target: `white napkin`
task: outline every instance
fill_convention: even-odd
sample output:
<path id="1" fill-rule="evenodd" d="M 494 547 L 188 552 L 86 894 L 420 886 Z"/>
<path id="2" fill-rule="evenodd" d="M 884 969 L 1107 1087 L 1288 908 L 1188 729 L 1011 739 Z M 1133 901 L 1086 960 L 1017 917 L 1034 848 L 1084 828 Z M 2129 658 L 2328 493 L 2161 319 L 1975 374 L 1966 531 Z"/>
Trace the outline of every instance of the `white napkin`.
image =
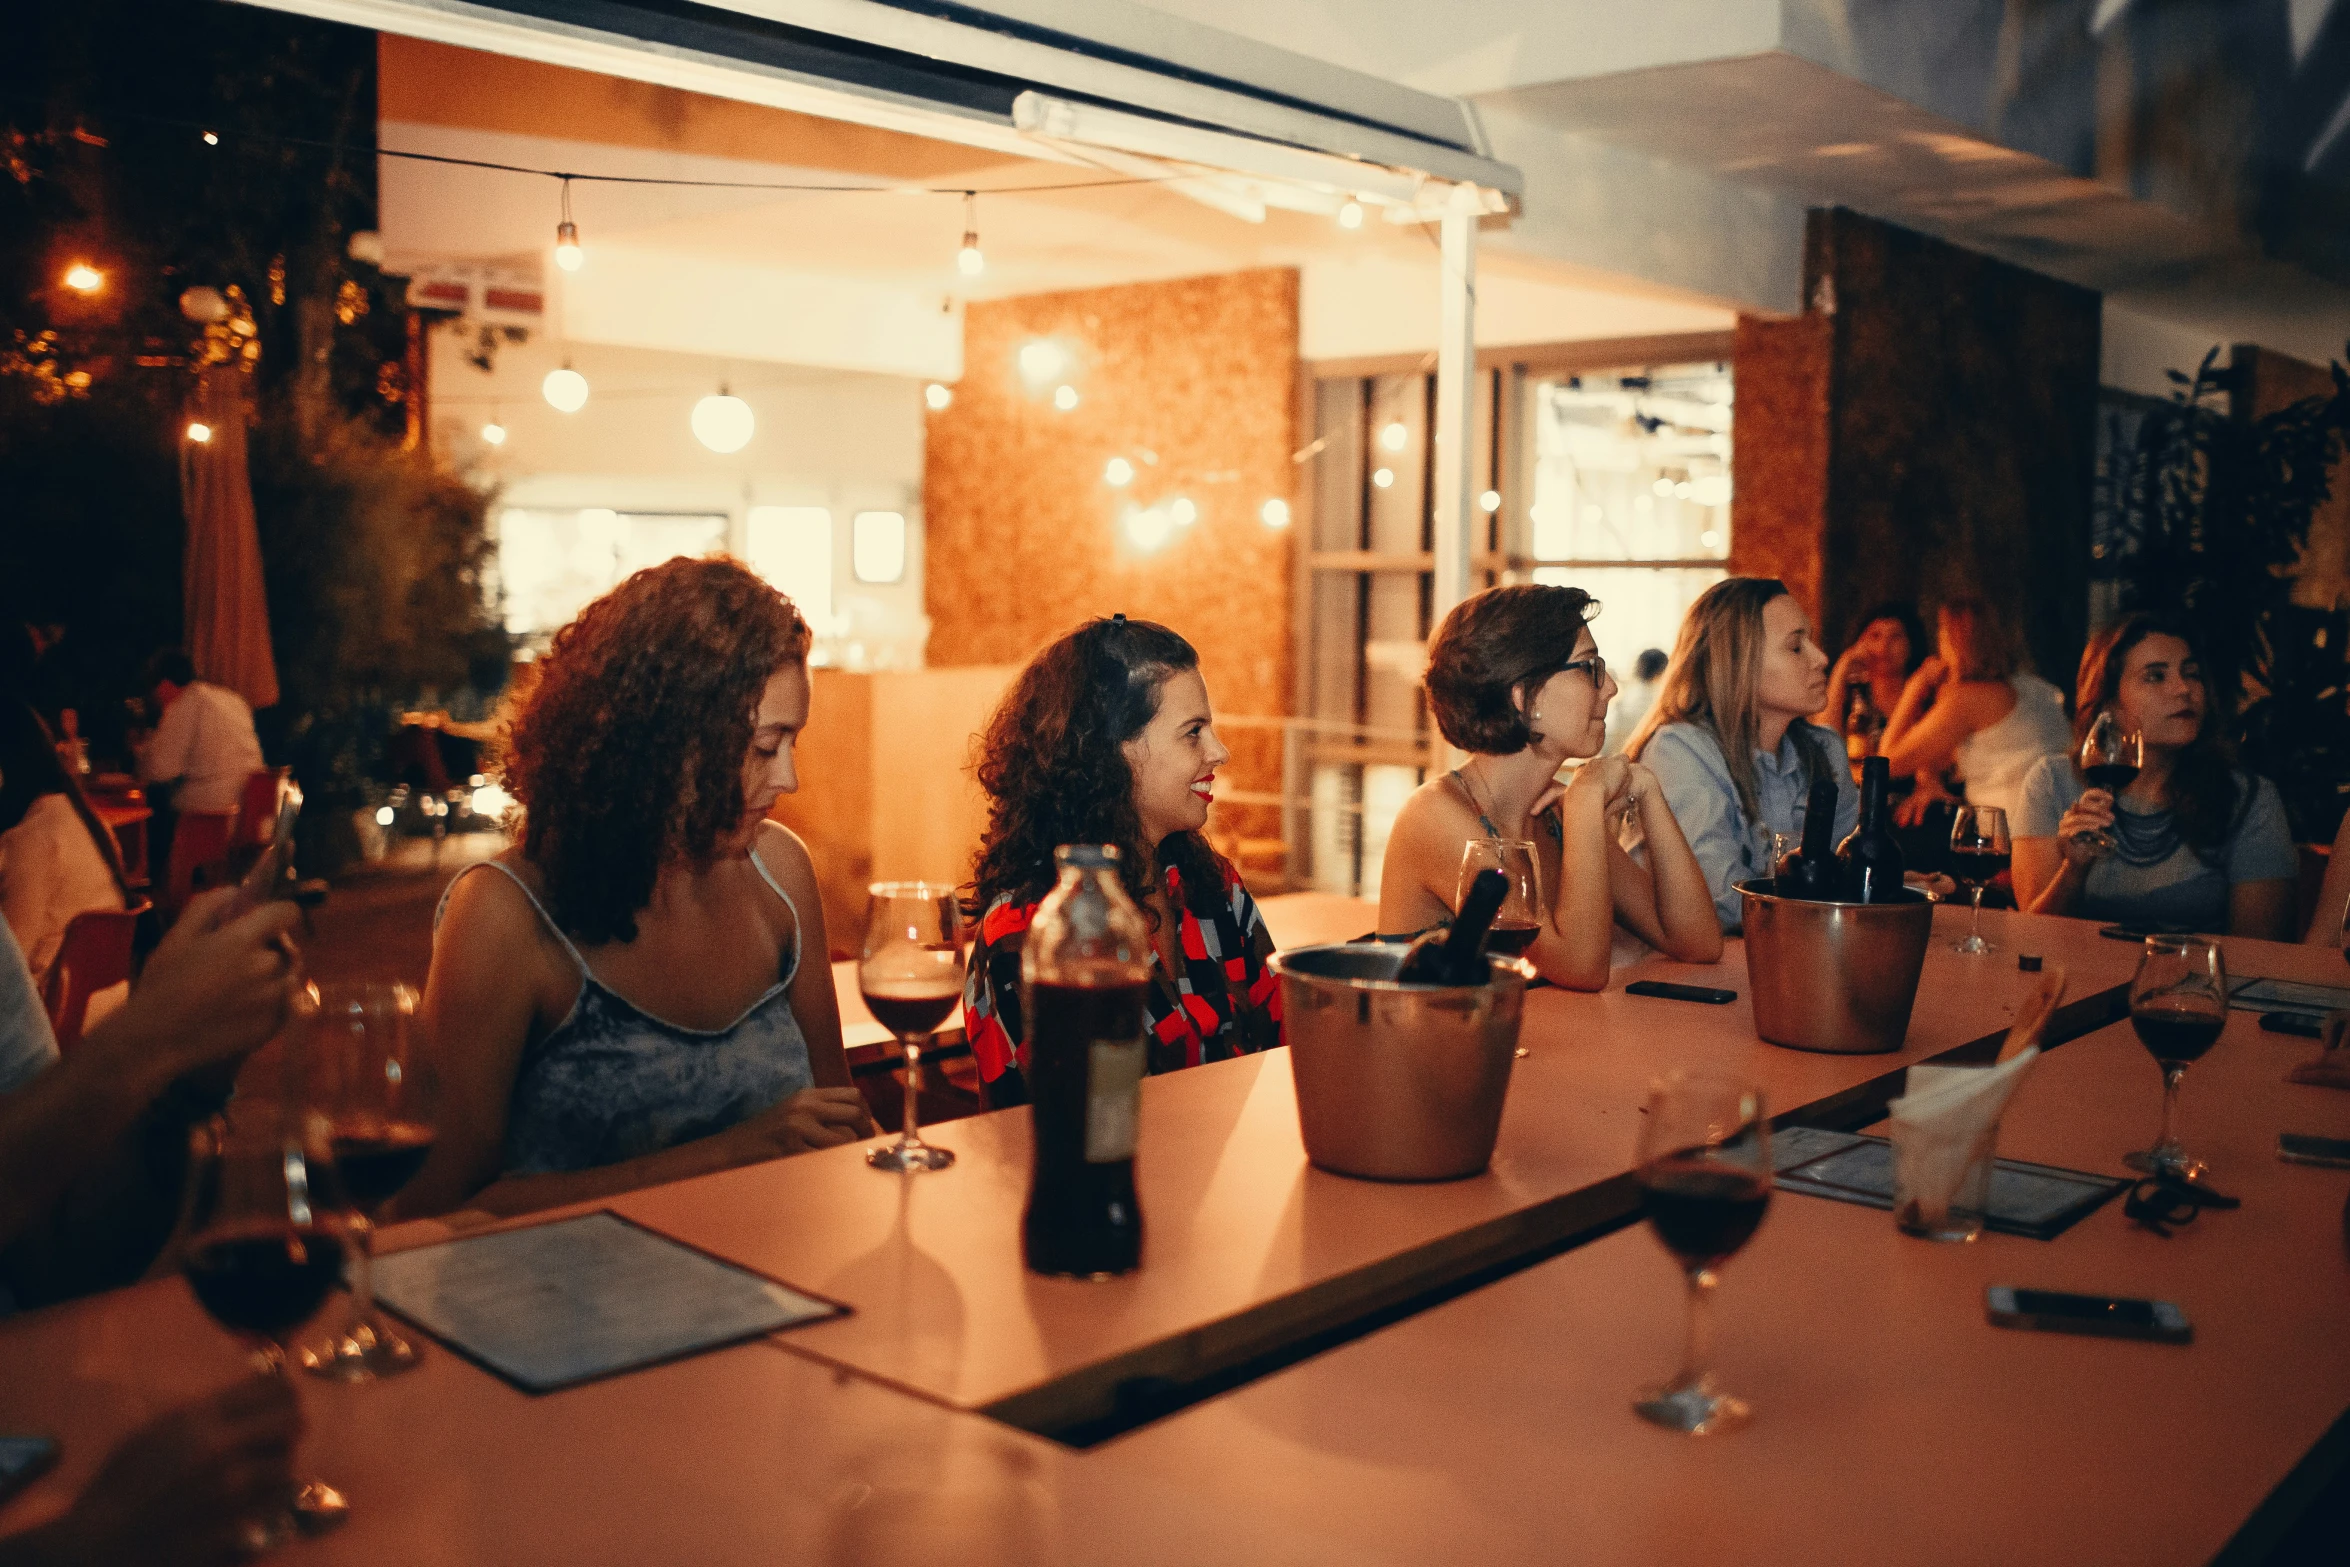
<path id="1" fill-rule="evenodd" d="M 1995 1067 L 1917 1066 L 1908 1069 L 1904 1096 L 1889 1103 L 1897 1206 L 1916 1205 L 1911 1221 L 1929 1230 L 1945 1228 L 1951 1201 L 1978 1154 L 1988 1158 L 2003 1109 L 2039 1057 L 2036 1045 Z"/>

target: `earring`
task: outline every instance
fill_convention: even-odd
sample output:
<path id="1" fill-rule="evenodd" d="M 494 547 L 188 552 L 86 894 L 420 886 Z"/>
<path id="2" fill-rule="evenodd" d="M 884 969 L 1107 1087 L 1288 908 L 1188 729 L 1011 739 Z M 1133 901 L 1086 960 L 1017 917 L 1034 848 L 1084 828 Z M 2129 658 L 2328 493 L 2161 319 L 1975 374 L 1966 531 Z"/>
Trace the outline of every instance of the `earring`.
<path id="1" fill-rule="evenodd" d="M 1535 709 L 1528 715 L 1531 722 L 1539 722 L 1542 716 L 1539 709 Z"/>

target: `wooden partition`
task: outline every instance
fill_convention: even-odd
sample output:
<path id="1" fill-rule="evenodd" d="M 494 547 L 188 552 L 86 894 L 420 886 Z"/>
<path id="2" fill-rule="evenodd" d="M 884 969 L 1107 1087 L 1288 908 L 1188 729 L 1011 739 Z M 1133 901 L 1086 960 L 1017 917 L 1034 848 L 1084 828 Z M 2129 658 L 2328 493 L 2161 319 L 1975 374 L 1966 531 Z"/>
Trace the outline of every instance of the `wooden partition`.
<path id="1" fill-rule="evenodd" d="M 1014 671 L 1006 665 L 866 673 L 814 669 L 811 720 L 797 747 L 800 790 L 779 800 L 770 815 L 805 839 L 816 865 L 833 956 L 853 956 L 861 933 L 868 883 L 881 879 L 967 880 L 985 820 L 985 802 L 971 773 L 975 740 Z"/>

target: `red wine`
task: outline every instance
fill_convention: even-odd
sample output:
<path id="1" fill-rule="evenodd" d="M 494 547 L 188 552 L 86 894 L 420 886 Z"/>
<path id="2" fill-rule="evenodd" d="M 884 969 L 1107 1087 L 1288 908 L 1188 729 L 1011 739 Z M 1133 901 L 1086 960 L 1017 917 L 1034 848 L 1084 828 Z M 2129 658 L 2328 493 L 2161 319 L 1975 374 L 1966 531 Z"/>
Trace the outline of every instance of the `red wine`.
<path id="1" fill-rule="evenodd" d="M 962 997 L 960 979 L 943 982 L 927 980 L 888 980 L 860 985 L 860 993 L 876 1020 L 899 1036 L 931 1034 L 951 1014 Z"/>
<path id="2" fill-rule="evenodd" d="M 2117 796 L 2131 785 L 2139 775 L 2140 767 L 2125 763 L 2104 763 L 2083 768 L 2084 775 L 2091 786 L 2111 792 Z"/>
<path id="3" fill-rule="evenodd" d="M 1979 884 L 1988 884 L 2010 868 L 2011 853 L 1989 849 L 1954 849 L 1950 851 L 1953 878 L 1961 881 Z"/>
<path id="4" fill-rule="evenodd" d="M 204 1310 L 222 1325 L 234 1331 L 262 1337 L 278 1337 L 314 1316 L 342 1274 L 343 1250 L 340 1238 L 325 1230 L 288 1228 L 264 1233 L 220 1238 L 203 1243 L 183 1262 L 183 1273 Z"/>
<path id="5" fill-rule="evenodd" d="M 1030 1054 L 1027 1083 L 1031 1095 L 1034 1166 L 1023 1226 L 1024 1255 L 1028 1268 L 1043 1274 L 1098 1277 L 1128 1272 L 1139 1264 L 1143 1226 L 1132 1173 L 1140 1083 L 1146 1059 L 1145 1014 L 1146 982 L 1085 986 L 1032 981 L 1025 988 Z"/>
<path id="6" fill-rule="evenodd" d="M 331 1139 L 332 1155 L 346 1191 L 361 1212 L 373 1212 L 414 1179 L 435 1144 L 434 1128 L 415 1122 L 352 1123 L 335 1126 Z"/>
<path id="7" fill-rule="evenodd" d="M 2224 1014 L 2158 1006 L 2132 1009 L 2131 1021 L 2140 1041 L 2157 1061 L 2164 1064 L 2193 1062 L 2207 1053 L 2222 1033 L 2225 1023 Z"/>
<path id="8" fill-rule="evenodd" d="M 1638 1171 L 1646 1215 L 1664 1245 L 1688 1268 L 1710 1267 L 1736 1253 L 1752 1236 L 1764 1216 L 1770 1193 L 1770 1182 L 1756 1172 L 1685 1154 L 1659 1159 Z"/>
<path id="9" fill-rule="evenodd" d="M 1490 929 L 1486 941 L 1487 950 L 1507 956 L 1515 957 L 1526 951 L 1538 937 L 1540 926 L 1531 922 L 1522 923 L 1497 920 Z"/>
<path id="10" fill-rule="evenodd" d="M 1491 970 L 1484 954 L 1486 938 L 1510 889 L 1508 877 L 1498 869 L 1488 868 L 1477 872 L 1449 929 L 1429 932 L 1413 941 L 1393 976 L 1396 982 L 1448 986 L 1482 985 L 1490 982 Z"/>

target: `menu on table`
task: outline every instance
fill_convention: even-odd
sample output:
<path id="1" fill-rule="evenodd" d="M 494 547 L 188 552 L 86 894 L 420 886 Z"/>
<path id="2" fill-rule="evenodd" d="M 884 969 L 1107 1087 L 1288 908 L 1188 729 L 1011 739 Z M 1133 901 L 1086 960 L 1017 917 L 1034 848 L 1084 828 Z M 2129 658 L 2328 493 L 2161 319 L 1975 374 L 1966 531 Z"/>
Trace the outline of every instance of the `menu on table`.
<path id="1" fill-rule="evenodd" d="M 1777 1189 L 1891 1210 L 1894 1204 L 1894 1163 L 1890 1144 L 1883 1138 L 1794 1126 L 1773 1133 L 1773 1157 Z M 1990 1231 L 2050 1240 L 2131 1182 L 2124 1179 L 2022 1161 L 1994 1160 L 1984 1224 Z"/>
<path id="2" fill-rule="evenodd" d="M 2231 991 L 2230 1004 L 2233 1009 L 2260 1012 L 2287 1012 L 2318 1018 L 2336 1011 L 2350 1010 L 2350 989 L 2310 984 L 2271 978 L 2253 978 L 2238 983 Z"/>
<path id="3" fill-rule="evenodd" d="M 655 1364 L 844 1312 L 846 1307 L 806 1295 L 603 1210 L 549 1223 L 467 1237 L 385 1255 L 373 1264 L 377 1299 L 461 1353 L 528 1392 L 540 1393 Z"/>

